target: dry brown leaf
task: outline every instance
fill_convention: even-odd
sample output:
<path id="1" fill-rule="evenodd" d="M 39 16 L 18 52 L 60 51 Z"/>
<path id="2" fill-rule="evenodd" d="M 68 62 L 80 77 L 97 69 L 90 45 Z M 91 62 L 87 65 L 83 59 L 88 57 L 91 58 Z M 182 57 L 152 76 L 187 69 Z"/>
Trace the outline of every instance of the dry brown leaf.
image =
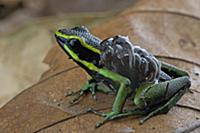
<path id="1" fill-rule="evenodd" d="M 200 118 L 200 112 L 192 109 L 174 106 L 167 115 L 158 115 L 152 118 L 142 125 L 138 125 L 139 118 L 133 116 L 109 122 L 97 129 L 94 128 L 95 123 L 101 119 L 101 118 L 92 114 L 83 114 L 77 117 L 73 117 L 75 114 L 83 112 L 89 107 L 93 107 L 97 109 L 105 109 L 110 110 L 114 97 L 110 95 L 97 94 L 98 101 L 94 101 L 90 95 L 85 96 L 80 103 L 73 106 L 69 107 L 69 98 L 67 98 L 63 95 L 70 89 L 79 89 L 86 80 L 87 79 L 87 75 L 82 69 L 77 67 L 72 61 L 67 59 L 67 57 L 58 46 L 55 46 L 49 53 L 45 61 L 49 63 L 51 67 L 49 71 L 45 73 L 39 83 L 28 89 L 19 95 L 0 110 L 0 116 L 1 120 L 0 125 L 0 130 L 3 132 L 32 132 L 36 131 L 43 132 L 110 132 L 134 132 L 163 133 L 174 132 L 176 128 L 183 126 L 195 120 Z M 198 13 L 200 7 L 191 8 L 191 4 L 187 6 L 187 2 L 181 2 L 181 7 L 180 6 L 178 2 L 173 3 L 173 12 L 168 12 L 169 6 L 165 6 L 162 11 L 152 11 L 154 8 L 165 5 L 170 5 L 168 1 L 161 1 L 155 0 L 157 6 L 152 6 L 148 1 L 144 1 L 137 3 L 131 8 L 121 14 L 117 17 L 99 26 L 93 28 L 92 32 L 103 39 L 118 34 L 128 35 L 131 41 L 159 56 L 160 59 L 175 65 L 188 71 L 190 74 L 192 81 L 191 89 L 195 92 L 193 94 L 189 93 L 185 94 L 179 103 L 188 106 L 194 107 L 200 110 L 200 101 L 198 97 L 200 96 L 200 67 L 199 62 L 200 52 L 200 23 Z M 177 12 L 182 6 L 185 12 L 188 8 L 191 15 L 188 15 L 183 12 Z M 140 5 L 142 2 L 146 10 L 144 11 L 136 8 L 135 5 Z"/>

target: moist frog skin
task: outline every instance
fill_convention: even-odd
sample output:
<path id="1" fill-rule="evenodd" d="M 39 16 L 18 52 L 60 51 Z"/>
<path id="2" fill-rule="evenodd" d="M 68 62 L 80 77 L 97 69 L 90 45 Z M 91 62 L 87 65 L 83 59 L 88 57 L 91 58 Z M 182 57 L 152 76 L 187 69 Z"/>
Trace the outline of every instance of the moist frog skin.
<path id="1" fill-rule="evenodd" d="M 91 77 L 79 91 L 75 93 L 71 93 L 70 95 L 76 95 L 72 102 L 75 102 L 86 93 L 90 92 L 95 100 L 96 98 L 96 91 L 99 91 L 103 93 L 114 93 L 116 96 L 110 112 L 99 112 L 89 108 L 89 111 L 94 113 L 103 117 L 101 121 L 97 122 L 96 127 L 103 125 L 106 122 L 114 119 L 132 115 L 140 115 L 145 116 L 140 120 L 140 124 L 144 123 L 147 120 L 154 115 L 166 113 L 174 106 L 189 88 L 191 84 L 189 74 L 185 71 L 170 64 L 158 60 L 153 54 L 131 42 L 130 41 L 127 36 L 118 35 L 101 40 L 90 33 L 86 27 L 82 26 L 78 26 L 70 29 L 61 29 L 55 32 L 55 38 L 60 46 L 70 58 L 85 70 Z M 134 108 L 127 110 L 122 109 L 128 97 L 131 97 Z M 104 83 L 104 86 L 100 85 Z"/>

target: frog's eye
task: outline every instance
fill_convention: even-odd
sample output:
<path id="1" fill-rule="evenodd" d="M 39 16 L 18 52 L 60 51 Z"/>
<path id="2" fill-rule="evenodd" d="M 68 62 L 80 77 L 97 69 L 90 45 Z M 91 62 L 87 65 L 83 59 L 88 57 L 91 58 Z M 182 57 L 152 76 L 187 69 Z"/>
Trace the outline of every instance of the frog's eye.
<path id="1" fill-rule="evenodd" d="M 68 43 L 69 46 L 73 48 L 81 47 L 80 46 L 81 44 L 79 40 L 77 39 L 70 39 Z"/>

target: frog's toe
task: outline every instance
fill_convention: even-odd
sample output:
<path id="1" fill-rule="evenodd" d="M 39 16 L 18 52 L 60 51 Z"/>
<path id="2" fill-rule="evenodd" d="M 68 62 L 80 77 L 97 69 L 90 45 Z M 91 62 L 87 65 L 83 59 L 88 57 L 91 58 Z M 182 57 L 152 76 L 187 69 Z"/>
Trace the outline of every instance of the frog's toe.
<path id="1" fill-rule="evenodd" d="M 97 122 L 95 126 L 95 128 L 99 128 L 100 126 L 104 124 L 104 122 L 102 121 L 98 122 Z"/>
<path id="2" fill-rule="evenodd" d="M 95 126 L 97 128 L 101 126 L 108 121 L 113 119 L 118 118 L 116 117 L 120 114 L 116 112 L 112 112 L 114 111 L 108 113 L 104 113 L 99 111 L 97 111 L 91 108 L 90 108 L 86 111 L 93 113 L 102 117 L 104 117 L 101 121 L 97 122 Z"/>
<path id="3" fill-rule="evenodd" d="M 82 96 L 87 93 L 91 93 L 94 100 L 95 99 L 96 101 L 97 97 L 96 99 L 97 84 L 95 83 L 89 83 L 91 84 L 87 84 L 82 88 L 78 91 L 74 92 L 72 91 L 68 92 L 65 96 L 67 97 L 68 96 L 74 96 L 74 98 L 73 98 L 71 102 L 70 100 L 70 104 L 74 104 L 77 103 Z"/>
<path id="4" fill-rule="evenodd" d="M 90 84 L 83 88 L 82 88 L 80 93 L 82 96 L 82 94 L 90 92 L 91 93 L 94 100 L 98 99 L 96 98 L 97 84 L 95 83 L 90 83 Z"/>
<path id="5" fill-rule="evenodd" d="M 108 117 L 106 117 L 100 121 L 96 123 L 95 128 L 97 128 L 101 126 L 107 122 L 108 121 L 109 121 Z"/>
<path id="6" fill-rule="evenodd" d="M 96 87 L 92 87 L 91 86 L 90 91 L 94 100 L 97 100 L 96 95 Z"/>
<path id="7" fill-rule="evenodd" d="M 146 120 L 143 119 L 139 120 L 139 124 L 142 125 L 145 121 Z"/>
<path id="8" fill-rule="evenodd" d="M 78 94 L 68 103 L 73 104 L 79 103 L 78 102 L 82 95 L 80 93 Z"/>
<path id="9" fill-rule="evenodd" d="M 105 114 L 103 119 L 100 121 L 96 123 L 95 127 L 97 128 L 101 126 L 110 120 L 114 119 L 112 118 L 119 114 L 120 113 L 112 112 L 107 113 Z"/>
<path id="10" fill-rule="evenodd" d="M 88 112 L 93 113 L 102 117 L 106 117 L 106 114 L 103 112 L 98 111 L 92 108 L 88 108 L 87 111 Z"/>

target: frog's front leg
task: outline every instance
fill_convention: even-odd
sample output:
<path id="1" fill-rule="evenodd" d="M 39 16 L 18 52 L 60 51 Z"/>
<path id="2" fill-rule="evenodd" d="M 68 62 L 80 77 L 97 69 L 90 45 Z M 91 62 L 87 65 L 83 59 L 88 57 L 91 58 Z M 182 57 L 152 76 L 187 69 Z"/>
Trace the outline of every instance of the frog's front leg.
<path id="1" fill-rule="evenodd" d="M 85 83 L 81 89 L 75 92 L 72 92 L 74 91 L 68 93 L 66 96 L 75 96 L 75 98 L 73 98 L 73 100 L 69 103 L 73 104 L 77 102 L 83 95 L 89 92 L 91 92 L 93 99 L 97 100 L 96 99 L 96 91 L 102 92 L 107 94 L 112 92 L 112 90 L 107 86 L 102 84 L 96 80 L 95 79 L 91 79 Z"/>
<path id="2" fill-rule="evenodd" d="M 95 90 L 97 86 L 97 84 L 94 80 L 90 79 L 92 80 L 87 81 L 80 90 L 79 90 L 75 92 L 73 92 L 73 91 L 68 93 L 66 96 L 75 96 L 75 98 L 73 98 L 73 99 L 70 103 L 72 104 L 79 100 L 81 97 L 82 96 L 89 91 L 89 93 L 90 91 L 94 99 L 96 99 Z"/>
<path id="3" fill-rule="evenodd" d="M 129 94 L 131 90 L 129 86 L 130 86 L 130 81 L 129 79 L 118 74 L 108 70 L 104 69 L 100 69 L 99 73 L 105 77 L 110 79 L 115 82 L 119 83 L 119 87 L 114 103 L 112 107 L 112 111 L 108 113 L 102 113 L 102 116 L 104 116 L 104 119 L 97 123 L 96 126 L 97 127 L 101 126 L 101 125 L 110 120 L 114 117 L 121 113 L 121 112 L 123 108 L 123 106 L 126 100 L 127 95 Z M 92 110 L 89 111 L 99 115 L 100 113 L 96 111 Z"/>

